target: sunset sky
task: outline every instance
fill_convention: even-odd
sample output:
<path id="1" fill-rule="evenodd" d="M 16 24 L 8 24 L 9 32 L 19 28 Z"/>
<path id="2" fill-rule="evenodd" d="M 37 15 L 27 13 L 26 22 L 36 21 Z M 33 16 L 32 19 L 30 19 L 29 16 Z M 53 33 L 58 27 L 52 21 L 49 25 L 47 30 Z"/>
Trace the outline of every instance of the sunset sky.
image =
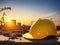
<path id="1" fill-rule="evenodd" d="M 50 18 L 48 19 L 53 18 L 59 18 L 60 16 L 60 0 L 0 0 L 0 9 L 3 7 L 11 7 L 11 11 L 9 10 L 4 11 L 6 12 L 5 19 L 5 20 L 10 19 L 16 19 L 18 21 L 16 22 L 21 22 L 23 24 L 30 24 L 32 20 L 33 21 L 34 21 L 38 19 L 39 18 Z M 3 14 L 3 12 L 0 12 L 0 19 Z"/>

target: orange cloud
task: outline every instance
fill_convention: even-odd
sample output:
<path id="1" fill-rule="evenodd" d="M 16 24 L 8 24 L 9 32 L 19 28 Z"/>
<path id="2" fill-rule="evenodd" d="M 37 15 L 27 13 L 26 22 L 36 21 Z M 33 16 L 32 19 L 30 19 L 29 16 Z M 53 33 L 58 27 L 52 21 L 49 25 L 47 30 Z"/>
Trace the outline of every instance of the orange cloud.
<path id="1" fill-rule="evenodd" d="M 55 24 L 56 26 L 60 26 L 60 19 L 58 18 L 52 18 L 52 20 Z"/>

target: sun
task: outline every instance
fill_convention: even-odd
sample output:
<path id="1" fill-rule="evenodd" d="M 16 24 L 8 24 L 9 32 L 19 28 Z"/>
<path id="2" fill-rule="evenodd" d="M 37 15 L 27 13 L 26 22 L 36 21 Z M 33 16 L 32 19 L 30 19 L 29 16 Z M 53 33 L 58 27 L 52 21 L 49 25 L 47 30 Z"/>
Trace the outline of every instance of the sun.
<path id="1" fill-rule="evenodd" d="M 12 19 L 8 18 L 4 21 L 6 22 L 10 22 L 11 20 Z"/>

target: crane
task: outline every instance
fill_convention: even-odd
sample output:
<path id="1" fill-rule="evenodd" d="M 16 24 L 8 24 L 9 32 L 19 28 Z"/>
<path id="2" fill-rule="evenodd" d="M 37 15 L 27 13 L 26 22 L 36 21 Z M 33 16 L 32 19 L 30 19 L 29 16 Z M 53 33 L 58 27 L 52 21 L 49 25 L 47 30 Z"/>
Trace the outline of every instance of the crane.
<path id="1" fill-rule="evenodd" d="M 5 23 L 4 16 L 4 15 L 7 13 L 3 12 L 3 15 L 0 21 L 1 25 L 0 26 L 2 26 L 3 24 L 3 27 Z M 11 10 L 11 7 L 2 7 L 4 8 L 0 8 L 0 12 L 4 11 L 5 10 Z"/>
<path id="2" fill-rule="evenodd" d="M 5 8 L 1 8 L 0 11 L 1 12 L 8 9 L 11 10 L 11 7 L 3 7 Z"/>

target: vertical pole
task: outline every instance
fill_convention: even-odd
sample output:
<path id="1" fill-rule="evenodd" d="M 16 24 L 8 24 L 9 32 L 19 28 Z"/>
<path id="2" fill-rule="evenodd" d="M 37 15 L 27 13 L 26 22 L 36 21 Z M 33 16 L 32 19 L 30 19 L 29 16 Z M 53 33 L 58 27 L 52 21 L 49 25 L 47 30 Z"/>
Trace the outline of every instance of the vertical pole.
<path id="1" fill-rule="evenodd" d="M 3 15 L 2 18 L 4 24 L 5 22 L 4 18 L 5 12 L 3 12 Z"/>

